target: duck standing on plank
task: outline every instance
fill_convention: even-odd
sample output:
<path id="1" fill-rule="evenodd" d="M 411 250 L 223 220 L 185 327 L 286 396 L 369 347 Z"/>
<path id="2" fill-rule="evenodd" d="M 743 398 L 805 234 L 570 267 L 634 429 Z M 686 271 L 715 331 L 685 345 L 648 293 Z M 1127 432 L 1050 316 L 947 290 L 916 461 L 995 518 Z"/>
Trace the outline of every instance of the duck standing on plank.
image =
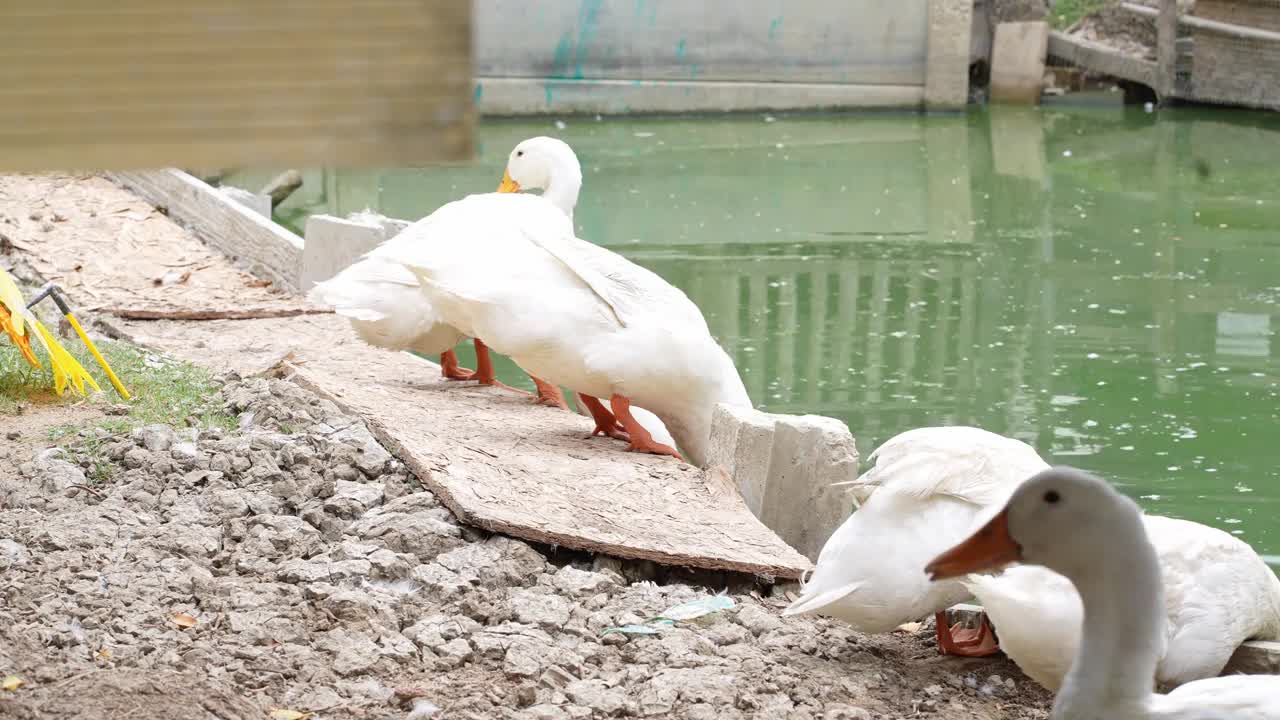
<path id="1" fill-rule="evenodd" d="M 452 380 L 474 380 L 485 385 L 506 387 L 496 379 L 488 348 L 482 338 L 473 336 L 478 365 L 475 371 L 461 368 L 453 348 L 468 335 L 441 319 L 427 296 L 419 290 L 417 278 L 401 264 L 385 260 L 371 253 L 333 278 L 317 284 L 308 295 L 312 302 L 333 307 L 338 314 L 348 318 L 360 338 L 371 345 L 391 350 L 407 350 L 426 355 L 439 355 L 443 377 Z M 509 167 L 496 193 L 478 194 L 448 204 L 402 231 L 393 241 L 427 247 L 447 245 L 457 252 L 466 253 L 483 237 L 528 222 L 539 232 L 555 231 L 572 234 L 572 216 L 582 182 L 580 163 L 572 149 L 565 142 L 545 136 L 524 141 L 511 155 L 520 160 L 518 174 L 523 182 L 516 183 Z M 568 409 L 559 387 L 533 376 L 537 402 Z M 544 190 L 542 197 L 516 196 L 521 187 Z M 474 254 L 471 261 L 483 267 L 489 260 L 484 255 Z"/>
<path id="2" fill-rule="evenodd" d="M 705 462 L 712 415 L 717 402 L 750 408 L 750 401 L 734 363 L 711 335 L 701 311 L 685 294 L 653 273 L 608 250 L 579 239 L 553 216 L 553 206 L 537 198 L 514 194 L 510 200 L 523 202 L 503 215 L 489 218 L 488 232 L 474 236 L 465 244 L 407 242 L 401 234 L 369 255 L 380 261 L 400 264 L 413 273 L 439 320 L 511 357 L 525 372 L 579 393 L 596 419 L 596 432 L 627 440 L 630 450 L 681 457 L 681 450 L 698 466 Z M 637 417 L 637 408 L 648 409 L 662 421 L 679 449 L 654 437 Z M 508 164 L 508 176 L 520 185 L 526 159 L 521 143 Z M 439 210 L 471 214 L 468 204 L 485 196 L 473 196 Z"/>

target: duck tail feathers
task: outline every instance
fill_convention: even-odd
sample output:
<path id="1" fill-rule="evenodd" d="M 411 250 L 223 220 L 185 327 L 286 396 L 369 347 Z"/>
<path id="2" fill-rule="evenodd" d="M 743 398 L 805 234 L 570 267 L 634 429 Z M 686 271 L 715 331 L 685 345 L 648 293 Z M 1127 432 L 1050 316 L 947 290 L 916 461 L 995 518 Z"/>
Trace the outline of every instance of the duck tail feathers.
<path id="1" fill-rule="evenodd" d="M 782 612 L 783 616 L 796 616 L 815 612 L 845 597 L 856 590 L 862 585 L 862 581 L 854 581 L 844 585 L 824 591 L 809 593 L 805 593 Z"/>

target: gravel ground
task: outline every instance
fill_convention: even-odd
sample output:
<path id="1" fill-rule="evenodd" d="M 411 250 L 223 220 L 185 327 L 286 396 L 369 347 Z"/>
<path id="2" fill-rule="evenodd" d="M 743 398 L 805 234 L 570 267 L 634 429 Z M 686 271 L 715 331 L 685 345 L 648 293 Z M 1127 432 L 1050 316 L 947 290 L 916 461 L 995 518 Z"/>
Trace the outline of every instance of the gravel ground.
<path id="1" fill-rule="evenodd" d="M 544 548 L 463 526 L 352 418 L 286 380 L 226 378 L 219 399 L 240 424 L 236 431 L 146 426 L 117 437 L 88 425 L 68 447 L 36 450 L 30 461 L 0 469 L 0 676 L 15 675 L 25 684 L 0 696 L 1 718 L 262 718 L 277 708 L 313 713 L 313 718 L 603 718 L 607 717 L 856 719 L 934 716 L 951 720 L 1046 717 L 1047 696 L 1007 662 L 937 657 L 927 623 L 916 632 L 865 637 L 827 619 L 780 620 L 786 600 L 748 578 L 698 577 L 637 564 Z M 604 634 L 606 628 L 642 623 L 672 606 L 727 590 L 737 606 L 648 635 Z M 111 463 L 111 479 L 99 484 L 85 477 L 87 446 Z M 0 432 L 30 420 L 0 416 Z"/>

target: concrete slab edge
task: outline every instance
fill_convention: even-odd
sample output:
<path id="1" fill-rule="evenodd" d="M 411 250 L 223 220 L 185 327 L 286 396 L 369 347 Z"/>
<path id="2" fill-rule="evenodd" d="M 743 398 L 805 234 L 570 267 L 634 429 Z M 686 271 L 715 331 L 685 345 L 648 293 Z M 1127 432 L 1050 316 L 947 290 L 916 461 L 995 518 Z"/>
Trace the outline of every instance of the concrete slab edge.
<path id="1" fill-rule="evenodd" d="M 558 114 L 669 114 L 695 112 L 724 112 L 855 109 L 920 109 L 924 104 L 924 87 L 917 85 L 877 85 L 771 82 L 604 80 L 572 80 L 549 78 L 516 78 L 476 77 L 478 108 L 484 116 L 517 116 Z"/>

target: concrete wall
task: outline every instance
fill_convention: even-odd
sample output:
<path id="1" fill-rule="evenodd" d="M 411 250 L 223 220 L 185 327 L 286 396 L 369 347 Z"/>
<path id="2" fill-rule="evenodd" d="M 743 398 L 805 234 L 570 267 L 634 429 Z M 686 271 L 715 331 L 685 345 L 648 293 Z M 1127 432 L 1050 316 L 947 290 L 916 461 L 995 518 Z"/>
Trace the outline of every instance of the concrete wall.
<path id="1" fill-rule="evenodd" d="M 550 112 L 652 112 L 843 107 L 881 107 L 956 106 L 965 98 L 971 0 L 907 0 L 897 3 L 861 0 L 836 4 L 825 0 L 758 0 L 748 3 L 714 0 L 691 2 L 669 0 L 477 0 L 475 8 L 477 102 L 482 112 L 494 114 L 529 114 Z"/>

